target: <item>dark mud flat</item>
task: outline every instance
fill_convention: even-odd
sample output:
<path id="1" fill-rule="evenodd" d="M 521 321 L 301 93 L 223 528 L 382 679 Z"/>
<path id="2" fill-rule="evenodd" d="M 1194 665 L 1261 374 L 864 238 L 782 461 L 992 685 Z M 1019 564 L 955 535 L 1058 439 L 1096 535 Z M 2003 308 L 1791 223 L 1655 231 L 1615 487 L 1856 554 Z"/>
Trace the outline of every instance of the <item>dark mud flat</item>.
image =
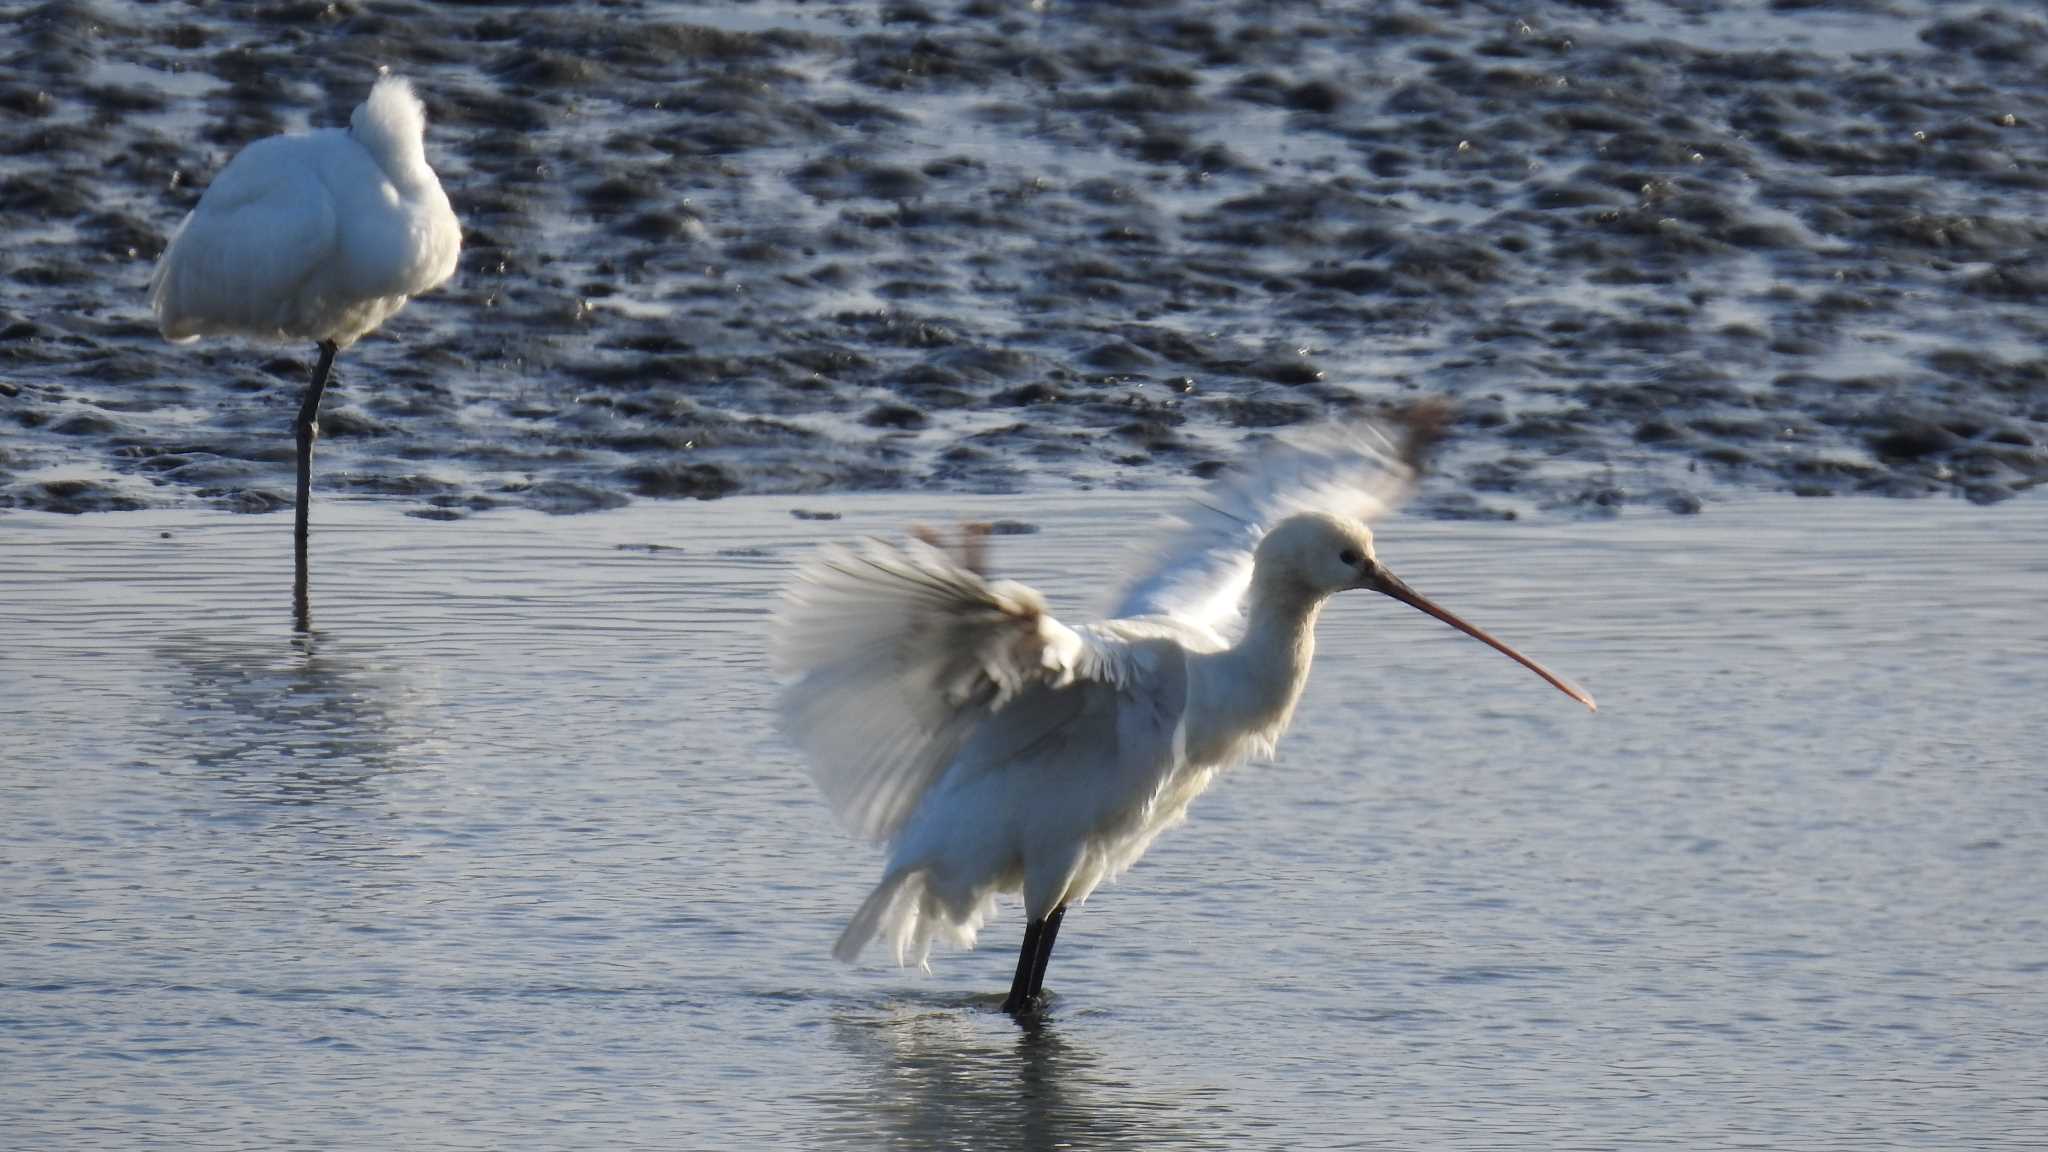
<path id="1" fill-rule="evenodd" d="M 342 121 L 381 64 L 415 78 L 430 107 L 429 148 L 468 230 L 459 276 L 344 358 L 325 424 L 320 489 L 396 498 L 433 517 L 504 504 L 577 512 L 635 499 L 931 486 L 977 491 L 1162 483 L 1205 473 L 1247 434 L 1441 392 L 1462 405 L 1433 501 L 1439 515 L 1495 515 L 1528 506 L 1602 513 L 1634 503 L 1693 511 L 1728 487 L 1999 499 L 2048 475 L 2048 359 L 2045 355 L 2048 24 L 2020 8 L 1901 2 L 1242 4 L 770 3 L 573 6 L 302 2 L 201 7 L 115 3 L 17 6 L 0 26 L 0 504 L 57 511 L 187 504 L 267 511 L 288 493 L 288 420 L 312 350 L 160 342 L 143 305 L 149 266 L 211 175 L 251 138 Z"/>

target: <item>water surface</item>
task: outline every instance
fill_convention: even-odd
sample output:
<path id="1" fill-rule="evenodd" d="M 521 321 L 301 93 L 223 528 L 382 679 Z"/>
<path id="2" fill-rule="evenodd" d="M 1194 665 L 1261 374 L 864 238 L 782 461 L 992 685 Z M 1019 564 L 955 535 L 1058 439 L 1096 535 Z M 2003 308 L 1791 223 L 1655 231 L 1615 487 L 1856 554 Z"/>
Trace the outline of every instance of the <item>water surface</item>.
<path id="1" fill-rule="evenodd" d="M 1414 584 L 1587 685 L 1603 706 L 1591 717 L 1505 660 L 1390 602 L 1356 596 L 1325 614 L 1317 670 L 1279 762 L 1228 775 L 1135 870 L 1070 917 L 1051 971 L 1050 1019 L 1027 1032 L 993 1011 L 1013 963 L 1014 905 L 974 953 L 936 955 L 931 973 L 832 963 L 828 947 L 880 864 L 837 829 L 773 729 L 762 633 L 787 564 L 812 542 L 957 515 L 1025 518 L 1043 531 L 998 541 L 997 565 L 1084 615 L 1149 499 L 1101 494 L 1064 510 L 1013 499 L 830 497 L 842 521 L 796 521 L 785 499 L 632 508 L 569 520 L 503 510 L 445 526 L 342 500 L 315 509 L 315 638 L 290 637 L 288 522 L 199 510 L 0 519 L 0 1068 L 0 1127 L 18 1147 L 1146 1147 L 2022 1147 L 2048 1129 L 2045 778 L 2041 770 L 2046 504 L 1744 502 L 1702 518 L 1460 525 L 1401 519 L 1382 532 L 1381 557 Z"/>

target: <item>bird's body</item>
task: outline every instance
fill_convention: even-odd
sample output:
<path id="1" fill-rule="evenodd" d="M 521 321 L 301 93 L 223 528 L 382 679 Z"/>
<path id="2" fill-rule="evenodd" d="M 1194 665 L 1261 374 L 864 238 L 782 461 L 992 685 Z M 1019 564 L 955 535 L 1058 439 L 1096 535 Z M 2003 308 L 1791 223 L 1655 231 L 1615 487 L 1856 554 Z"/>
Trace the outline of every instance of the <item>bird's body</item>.
<path id="1" fill-rule="evenodd" d="M 799 676 L 782 701 L 786 729 L 809 756 L 813 778 L 854 831 L 890 845 L 883 876 L 841 936 L 834 953 L 850 960 L 876 935 L 890 939 L 900 962 L 924 962 L 934 937 L 969 946 L 1000 894 L 1021 891 L 1030 927 L 1008 1007 L 1029 1007 L 1064 909 L 1136 861 L 1225 767 L 1272 755 L 1310 674 L 1316 619 L 1328 594 L 1366 586 L 1413 604 L 1526 661 L 1415 594 L 1377 565 L 1366 523 L 1403 497 L 1414 473 L 1376 430 L 1339 431 L 1268 452 L 1257 469 L 1219 481 L 1105 622 L 1069 628 L 1050 617 L 1035 591 L 980 576 L 972 559 L 924 544 L 824 550 L 791 586 L 780 634 L 780 662 Z M 1591 702 L 1531 663 L 1551 683 Z"/>
<path id="2" fill-rule="evenodd" d="M 424 109 L 405 80 L 385 75 L 352 115 L 350 127 L 268 138 L 248 145 L 219 173 L 178 228 L 151 276 L 149 301 L 163 336 L 178 343 L 212 335 L 317 343 L 322 354 L 296 420 L 298 447 L 296 542 L 298 625 L 307 628 L 306 547 L 311 455 L 319 403 L 336 353 L 375 329 L 417 295 L 444 282 L 455 272 L 462 235 L 449 201 L 424 153 Z"/>
<path id="3" fill-rule="evenodd" d="M 347 348 L 401 309 L 409 298 L 445 282 L 456 268 L 461 232 L 447 197 L 423 152 L 424 115 L 405 80 L 385 76 L 355 113 L 351 127 L 267 138 L 248 145 L 218 174 L 174 235 L 151 278 L 150 303 L 164 337 L 182 343 L 204 336 L 234 336 L 281 341 L 304 340 Z"/>
<path id="4" fill-rule="evenodd" d="M 1273 755 L 1307 680 L 1314 645 L 1313 622 L 1321 604 L 1295 599 L 1270 605 L 1237 645 L 1194 622 L 1164 615 L 1112 620 L 1076 627 L 1075 679 L 1061 685 L 1065 671 L 1029 686 L 985 719 L 915 807 L 893 841 L 886 875 L 909 888 L 875 926 L 895 940 L 899 958 L 923 959 L 935 934 L 967 947 L 1001 893 L 1021 892 L 1029 920 L 1082 900 L 1139 859 L 1158 835 L 1179 821 L 1220 770 Z M 869 937 L 869 924 L 857 916 L 835 950 L 850 960 Z"/>

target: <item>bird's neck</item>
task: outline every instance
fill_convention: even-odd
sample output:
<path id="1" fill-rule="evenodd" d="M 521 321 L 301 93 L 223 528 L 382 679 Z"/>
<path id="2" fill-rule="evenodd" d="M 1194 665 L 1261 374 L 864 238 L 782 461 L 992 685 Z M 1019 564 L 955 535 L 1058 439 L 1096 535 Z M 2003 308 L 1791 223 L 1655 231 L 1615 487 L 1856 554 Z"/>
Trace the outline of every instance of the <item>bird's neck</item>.
<path id="1" fill-rule="evenodd" d="M 394 186 L 407 193 L 436 180 L 426 160 L 423 141 L 420 137 L 387 130 L 382 125 L 373 125 L 363 129 L 351 129 L 350 134 L 359 143 Z"/>
<path id="2" fill-rule="evenodd" d="M 396 187 L 408 191 L 426 187 L 437 180 L 426 160 L 423 145 L 417 141 L 398 140 L 387 142 L 385 150 L 373 153 L 380 167 Z"/>
<path id="3" fill-rule="evenodd" d="M 1211 743 L 1198 738 L 1213 734 L 1215 739 L 1249 738 L 1255 742 L 1249 754 L 1267 754 L 1287 725 L 1306 682 L 1314 651 L 1314 629 L 1324 598 L 1295 585 L 1254 583 L 1249 600 L 1247 627 L 1236 645 L 1211 657 L 1215 675 L 1205 677 L 1204 696 L 1191 718 L 1198 727 L 1190 730 L 1190 745 Z"/>

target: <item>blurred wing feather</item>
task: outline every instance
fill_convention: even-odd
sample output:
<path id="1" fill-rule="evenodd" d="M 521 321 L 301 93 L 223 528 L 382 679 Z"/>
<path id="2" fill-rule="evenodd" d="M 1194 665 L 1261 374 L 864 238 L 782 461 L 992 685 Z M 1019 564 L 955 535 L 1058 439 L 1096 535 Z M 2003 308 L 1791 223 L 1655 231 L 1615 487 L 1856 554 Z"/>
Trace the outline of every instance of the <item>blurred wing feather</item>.
<path id="1" fill-rule="evenodd" d="M 1122 661 L 1119 651 L 1050 617 L 1038 592 L 1017 582 L 987 580 L 939 550 L 917 542 L 900 547 L 870 539 L 859 550 L 828 545 L 802 566 L 784 597 L 774 650 L 779 671 L 797 676 L 780 697 L 780 716 L 785 733 L 806 753 L 812 777 L 844 823 L 863 837 L 883 841 L 892 838 L 984 719 L 1033 686 L 1061 687 L 1083 679 L 1119 679 Z"/>
<path id="2" fill-rule="evenodd" d="M 1117 618 L 1168 616 L 1229 638 L 1242 626 L 1242 603 L 1250 581 L 1255 547 L 1269 528 L 1287 517 L 1306 512 L 1325 512 L 1369 523 L 1390 513 L 1408 498 L 1418 474 L 1405 449 L 1372 423 L 1325 426 L 1298 436 L 1271 441 L 1250 458 L 1225 471 L 1184 508 L 1168 519 L 1163 537 L 1154 543 L 1140 572 L 1131 579 L 1110 613 Z"/>

